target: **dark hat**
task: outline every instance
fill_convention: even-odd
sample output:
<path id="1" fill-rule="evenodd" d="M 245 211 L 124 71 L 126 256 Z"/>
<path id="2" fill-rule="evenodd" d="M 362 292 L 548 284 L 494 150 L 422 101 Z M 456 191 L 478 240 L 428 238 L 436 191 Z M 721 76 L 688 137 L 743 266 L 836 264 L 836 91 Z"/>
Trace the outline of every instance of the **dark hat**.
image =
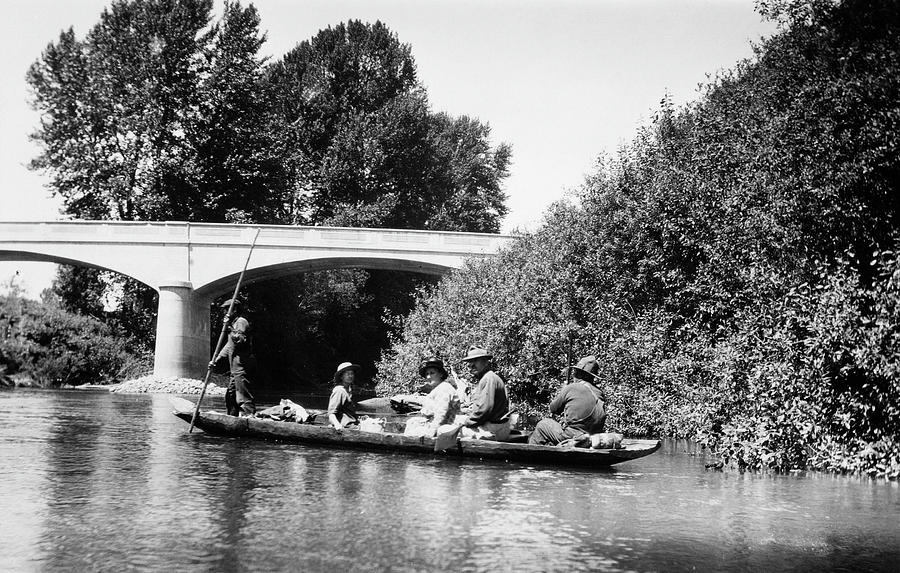
<path id="1" fill-rule="evenodd" d="M 349 362 L 343 362 L 338 366 L 333 378 L 334 383 L 338 383 L 343 372 L 348 370 L 352 370 L 358 373 L 361 369 L 360 365 L 353 364 Z"/>
<path id="2" fill-rule="evenodd" d="M 600 366 L 595 355 L 591 355 L 581 358 L 578 362 L 576 366 L 570 367 L 563 369 L 563 375 L 567 376 L 570 368 L 574 377 L 587 381 L 591 383 L 595 383 L 599 381 L 599 376 Z"/>
<path id="3" fill-rule="evenodd" d="M 232 304 L 232 300 L 233 302 L 233 306 L 236 307 L 242 307 L 242 302 L 238 299 L 234 299 L 230 298 L 221 303 L 220 307 L 228 309 Z"/>
<path id="4" fill-rule="evenodd" d="M 448 375 L 446 368 L 443 361 L 439 358 L 435 357 L 431 357 L 423 361 L 420 366 L 419 370 L 419 374 L 421 377 L 425 377 L 427 369 L 431 367 L 435 368 L 441 372 L 443 378 L 446 379 Z"/>
<path id="5" fill-rule="evenodd" d="M 460 360 L 462 362 L 466 362 L 481 358 L 485 358 L 490 359 L 494 357 L 485 349 L 481 347 L 473 345 L 474 346 L 470 346 L 465 357 Z"/>

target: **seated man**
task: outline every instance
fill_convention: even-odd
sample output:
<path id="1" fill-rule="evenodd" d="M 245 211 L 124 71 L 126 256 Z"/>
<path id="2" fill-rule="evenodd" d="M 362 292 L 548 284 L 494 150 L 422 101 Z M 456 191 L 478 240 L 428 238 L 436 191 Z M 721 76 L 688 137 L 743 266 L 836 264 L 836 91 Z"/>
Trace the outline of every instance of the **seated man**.
<path id="1" fill-rule="evenodd" d="M 339 430 L 351 426 L 358 426 L 358 419 L 352 399 L 352 388 L 356 373 L 360 370 L 360 366 L 345 361 L 339 365 L 333 379 L 335 385 L 330 397 L 328 407 L 328 419 L 332 427 Z"/>
<path id="2" fill-rule="evenodd" d="M 461 419 L 461 437 L 505 441 L 509 439 L 511 429 L 510 422 L 510 406 L 505 383 L 490 367 L 492 356 L 483 348 L 471 346 L 462 361 L 468 364 L 471 380 L 475 385 L 471 397 L 471 404 L 467 410 L 467 415 Z"/>
<path id="3" fill-rule="evenodd" d="M 563 387 L 548 407 L 552 414 L 562 414 L 562 424 L 551 418 L 544 418 L 537 425 L 529 438 L 529 444 L 542 445 L 556 445 L 567 439 L 603 432 L 606 416 L 602 391 L 596 386 L 598 379 L 599 365 L 595 356 L 589 356 L 581 359 L 576 366 L 571 368 L 572 374 L 572 381 Z M 564 372 L 568 375 L 568 367 Z"/>

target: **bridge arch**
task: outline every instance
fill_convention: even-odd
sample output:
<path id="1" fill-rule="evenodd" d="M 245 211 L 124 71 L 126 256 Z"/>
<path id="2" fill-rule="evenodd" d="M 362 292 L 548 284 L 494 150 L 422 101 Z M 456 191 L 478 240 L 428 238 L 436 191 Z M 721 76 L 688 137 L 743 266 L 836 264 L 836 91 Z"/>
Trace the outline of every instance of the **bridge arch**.
<path id="1" fill-rule="evenodd" d="M 242 284 L 250 284 L 303 273 L 339 269 L 358 268 L 370 270 L 385 270 L 416 273 L 439 276 L 445 275 L 454 270 L 454 267 L 428 262 L 421 262 L 401 259 L 351 257 L 336 257 L 305 259 L 259 267 L 252 267 L 252 258 L 244 277 Z M 194 289 L 198 295 L 213 299 L 232 292 L 240 274 L 239 270 Z"/>
<path id="2" fill-rule="evenodd" d="M 156 285 L 151 282 L 149 276 L 134 276 L 141 273 L 133 272 L 133 269 L 123 269 L 107 266 L 97 261 L 87 260 L 92 257 L 61 256 L 46 252 L 35 252 L 23 250 L 9 250 L 0 248 L 0 261 L 45 262 L 90 268 L 117 273 L 135 280 L 152 288 L 157 289 Z"/>

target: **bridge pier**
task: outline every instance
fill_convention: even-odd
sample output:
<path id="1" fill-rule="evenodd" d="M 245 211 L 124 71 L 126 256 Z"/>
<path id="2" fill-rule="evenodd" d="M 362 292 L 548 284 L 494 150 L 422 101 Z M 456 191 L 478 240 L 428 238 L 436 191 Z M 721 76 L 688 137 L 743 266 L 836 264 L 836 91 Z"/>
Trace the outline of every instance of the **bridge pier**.
<path id="1" fill-rule="evenodd" d="M 201 378 L 209 361 L 210 345 L 210 299 L 196 295 L 190 282 L 178 281 L 169 281 L 158 286 L 159 295 L 154 364 L 154 375 L 162 377 L 182 377 Z"/>

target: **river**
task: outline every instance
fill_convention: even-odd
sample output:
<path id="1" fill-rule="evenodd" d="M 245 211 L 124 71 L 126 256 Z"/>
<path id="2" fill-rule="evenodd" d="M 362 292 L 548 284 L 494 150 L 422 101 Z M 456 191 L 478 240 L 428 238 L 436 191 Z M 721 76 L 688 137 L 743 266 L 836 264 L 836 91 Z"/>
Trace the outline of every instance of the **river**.
<path id="1" fill-rule="evenodd" d="M 188 434 L 186 424 L 173 416 L 166 395 L 117 395 L 102 391 L 48 391 L 17 389 L 0 393 L 0 571 L 487 571 L 763 571 L 786 570 L 845 571 L 899 571 L 900 563 L 900 490 L 897 483 L 822 474 L 760 475 L 706 470 L 706 459 L 690 442 L 667 442 L 658 453 L 601 472 L 465 460 L 345 451 Z"/>

